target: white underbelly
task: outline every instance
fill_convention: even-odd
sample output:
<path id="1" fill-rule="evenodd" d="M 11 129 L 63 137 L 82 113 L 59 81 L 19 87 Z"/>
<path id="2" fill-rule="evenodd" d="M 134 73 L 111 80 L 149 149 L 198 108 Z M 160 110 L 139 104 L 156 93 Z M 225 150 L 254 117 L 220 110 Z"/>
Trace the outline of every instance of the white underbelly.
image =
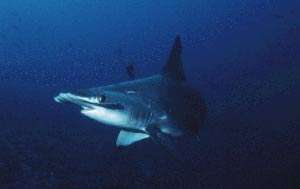
<path id="1" fill-rule="evenodd" d="M 88 117 L 101 123 L 113 126 L 120 127 L 128 127 L 129 121 L 129 115 L 125 113 L 118 111 L 106 109 L 101 107 L 96 107 L 98 108 L 90 109 L 84 109 L 80 112 L 84 115 Z"/>

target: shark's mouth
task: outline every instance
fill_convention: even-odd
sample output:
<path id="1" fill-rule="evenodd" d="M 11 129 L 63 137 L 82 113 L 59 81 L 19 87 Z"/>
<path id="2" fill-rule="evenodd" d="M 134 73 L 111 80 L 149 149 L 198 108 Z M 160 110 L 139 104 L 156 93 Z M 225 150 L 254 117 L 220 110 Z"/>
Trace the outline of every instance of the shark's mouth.
<path id="1" fill-rule="evenodd" d="M 91 110 L 97 108 L 95 107 L 99 107 L 115 110 L 120 109 L 118 110 L 124 109 L 124 106 L 122 104 L 118 103 L 106 103 L 102 102 L 104 97 L 86 97 L 77 95 L 70 93 L 61 93 L 53 99 L 59 103 L 70 103 L 75 104 L 81 106 L 83 110 Z"/>

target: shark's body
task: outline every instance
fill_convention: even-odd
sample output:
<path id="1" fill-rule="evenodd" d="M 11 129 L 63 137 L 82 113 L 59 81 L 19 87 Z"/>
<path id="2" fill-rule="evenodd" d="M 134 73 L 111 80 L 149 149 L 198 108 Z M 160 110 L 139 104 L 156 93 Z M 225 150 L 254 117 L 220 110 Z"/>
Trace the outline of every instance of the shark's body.
<path id="1" fill-rule="evenodd" d="M 78 91 L 73 93 L 61 93 L 54 99 L 58 102 L 70 102 L 78 105 L 82 107 L 81 113 L 88 117 L 104 124 L 120 128 L 121 129 L 116 144 L 119 146 L 126 146 L 136 142 L 150 137 L 154 139 L 161 138 L 162 136 L 173 137 L 178 137 L 184 135 L 196 135 L 206 116 L 206 107 L 203 101 L 197 92 L 193 89 L 189 87 L 186 81 L 181 60 L 181 45 L 180 38 L 177 37 L 174 44 L 168 61 L 161 74 L 155 75 L 151 77 L 119 83 L 118 84 Z"/>

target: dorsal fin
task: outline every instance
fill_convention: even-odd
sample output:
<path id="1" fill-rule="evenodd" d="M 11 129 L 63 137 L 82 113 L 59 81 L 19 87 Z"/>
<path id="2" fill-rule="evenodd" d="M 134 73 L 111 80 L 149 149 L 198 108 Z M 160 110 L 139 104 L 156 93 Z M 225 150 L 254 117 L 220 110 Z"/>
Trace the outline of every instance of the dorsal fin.
<path id="1" fill-rule="evenodd" d="M 177 81 L 184 81 L 186 80 L 183 68 L 181 57 L 182 48 L 180 36 L 178 36 L 180 35 L 176 36 L 175 41 L 173 45 L 172 49 L 170 53 L 169 58 L 166 64 L 163 68 L 163 75 L 167 77 L 171 78 Z"/>

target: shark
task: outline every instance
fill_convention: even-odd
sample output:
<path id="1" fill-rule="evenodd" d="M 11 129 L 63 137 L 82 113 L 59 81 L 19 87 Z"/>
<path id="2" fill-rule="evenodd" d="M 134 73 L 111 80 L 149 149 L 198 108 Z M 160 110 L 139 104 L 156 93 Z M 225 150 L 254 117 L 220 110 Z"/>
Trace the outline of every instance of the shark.
<path id="1" fill-rule="evenodd" d="M 122 82 L 105 86 L 75 90 L 71 92 L 61 92 L 53 99 L 59 103 L 67 103 L 79 106 L 81 114 L 100 123 L 105 126 L 115 127 L 120 130 L 116 140 L 116 145 L 119 147 L 127 146 L 143 140 L 151 138 L 155 141 L 162 141 L 165 139 L 171 140 L 174 138 L 198 136 L 200 128 L 203 126 L 207 113 L 207 108 L 204 100 L 198 91 L 188 84 L 184 70 L 181 56 L 182 52 L 181 36 L 177 35 L 168 58 L 160 73 L 149 77 Z"/>

